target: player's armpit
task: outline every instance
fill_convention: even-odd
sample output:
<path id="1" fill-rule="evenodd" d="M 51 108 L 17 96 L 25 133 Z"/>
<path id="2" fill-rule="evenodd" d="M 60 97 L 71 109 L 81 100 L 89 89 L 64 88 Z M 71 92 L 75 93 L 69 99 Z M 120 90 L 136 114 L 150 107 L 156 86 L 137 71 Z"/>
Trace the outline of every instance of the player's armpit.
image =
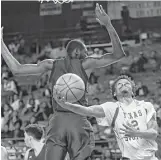
<path id="1" fill-rule="evenodd" d="M 88 107 L 90 114 L 88 115 L 90 115 L 97 118 L 104 118 L 105 116 L 105 114 L 103 108 L 99 105 L 96 105 Z"/>

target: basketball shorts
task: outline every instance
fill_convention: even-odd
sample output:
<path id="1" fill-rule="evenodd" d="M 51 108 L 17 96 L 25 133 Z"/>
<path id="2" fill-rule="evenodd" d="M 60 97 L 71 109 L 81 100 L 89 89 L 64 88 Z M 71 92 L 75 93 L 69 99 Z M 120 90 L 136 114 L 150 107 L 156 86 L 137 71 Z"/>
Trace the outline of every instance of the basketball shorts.
<path id="1" fill-rule="evenodd" d="M 46 132 L 46 146 L 47 150 L 46 155 L 46 160 L 50 160 L 51 155 L 52 156 L 51 160 L 64 160 L 64 156 L 65 157 L 67 152 L 69 153 L 70 159 L 75 160 L 85 160 L 89 159 L 94 148 L 95 143 L 94 140 L 94 135 L 91 124 L 90 123 L 87 119 L 87 118 L 71 112 L 56 112 L 50 120 Z"/>

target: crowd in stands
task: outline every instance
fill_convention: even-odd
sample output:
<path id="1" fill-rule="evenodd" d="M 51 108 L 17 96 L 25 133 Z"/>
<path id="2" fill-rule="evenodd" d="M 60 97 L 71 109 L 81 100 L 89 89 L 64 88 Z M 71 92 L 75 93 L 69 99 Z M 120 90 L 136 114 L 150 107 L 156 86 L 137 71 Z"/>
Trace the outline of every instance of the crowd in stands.
<path id="1" fill-rule="evenodd" d="M 103 69 L 99 69 L 92 73 L 89 79 L 88 89 L 89 105 L 99 104 L 107 100 L 112 100 L 109 87 L 115 77 L 122 74 L 126 74 L 136 81 L 137 86 L 136 93 L 136 97 L 139 99 L 144 99 L 150 101 L 154 106 L 157 113 L 157 120 L 159 128 L 159 132 L 161 135 L 161 75 L 161 53 L 161 44 L 154 45 L 156 44 L 151 44 L 155 50 L 148 46 L 130 47 L 125 48 L 125 52 L 127 53 L 127 57 L 125 59 L 122 64 L 112 65 Z M 48 83 L 49 73 L 43 75 L 36 84 L 25 84 L 25 80 L 21 86 L 15 77 L 14 77 L 5 63 L 2 59 L 1 90 L 2 95 L 1 114 L 1 126 L 2 138 L 19 138 L 24 136 L 23 131 L 24 127 L 30 123 L 34 123 L 47 122 L 53 113 L 53 108 L 51 104 L 52 100 L 51 93 L 50 84 Z M 24 48 L 26 42 L 22 36 L 14 37 L 13 43 L 12 41 L 8 46 L 11 53 L 20 63 L 36 63 L 44 59 L 49 58 L 54 58 L 52 59 L 63 57 L 66 55 L 64 45 L 58 48 L 54 48 L 52 42 L 47 43 L 44 47 L 38 45 L 36 41 L 33 42 L 29 49 Z M 98 126 L 94 118 L 89 118 L 93 126 L 96 137 L 96 140 L 107 139 L 105 138 L 113 136 L 111 128 L 104 129 Z M 106 52 L 101 49 L 97 48 L 93 49 L 89 48 L 89 56 L 99 57 Z M 157 91 L 151 87 L 151 84 L 157 89 Z M 146 81 L 149 77 L 149 82 Z M 154 76 L 155 80 L 153 81 Z"/>

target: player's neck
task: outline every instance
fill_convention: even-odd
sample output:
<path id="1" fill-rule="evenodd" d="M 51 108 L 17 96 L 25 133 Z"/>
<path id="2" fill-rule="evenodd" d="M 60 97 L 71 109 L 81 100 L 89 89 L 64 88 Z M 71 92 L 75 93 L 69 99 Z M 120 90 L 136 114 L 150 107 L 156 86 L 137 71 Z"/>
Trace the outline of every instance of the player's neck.
<path id="1" fill-rule="evenodd" d="M 42 149 L 44 145 L 44 143 L 40 142 L 35 142 L 33 149 L 34 149 L 35 155 L 36 156 L 38 156 Z"/>
<path id="2" fill-rule="evenodd" d="M 122 103 L 127 106 L 131 104 L 133 102 L 133 98 L 131 97 L 121 97 L 119 98 L 118 96 L 118 101 Z"/>

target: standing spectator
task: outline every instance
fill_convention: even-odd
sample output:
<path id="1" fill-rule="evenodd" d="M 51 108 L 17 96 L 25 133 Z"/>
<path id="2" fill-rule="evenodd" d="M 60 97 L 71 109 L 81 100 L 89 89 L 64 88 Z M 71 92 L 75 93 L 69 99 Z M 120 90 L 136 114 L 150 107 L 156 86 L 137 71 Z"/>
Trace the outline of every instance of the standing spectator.
<path id="1" fill-rule="evenodd" d="M 25 41 L 22 36 L 23 35 L 19 35 L 18 39 L 19 37 L 19 46 L 17 54 L 18 52 L 18 55 L 25 55 L 26 54 L 25 47 Z"/>
<path id="2" fill-rule="evenodd" d="M 123 21 L 123 24 L 125 28 L 124 33 L 129 33 L 130 31 L 130 27 L 128 26 L 130 26 L 129 22 L 130 18 L 130 14 L 129 11 L 128 6 L 124 5 L 123 4 L 121 12 L 121 16 Z"/>

